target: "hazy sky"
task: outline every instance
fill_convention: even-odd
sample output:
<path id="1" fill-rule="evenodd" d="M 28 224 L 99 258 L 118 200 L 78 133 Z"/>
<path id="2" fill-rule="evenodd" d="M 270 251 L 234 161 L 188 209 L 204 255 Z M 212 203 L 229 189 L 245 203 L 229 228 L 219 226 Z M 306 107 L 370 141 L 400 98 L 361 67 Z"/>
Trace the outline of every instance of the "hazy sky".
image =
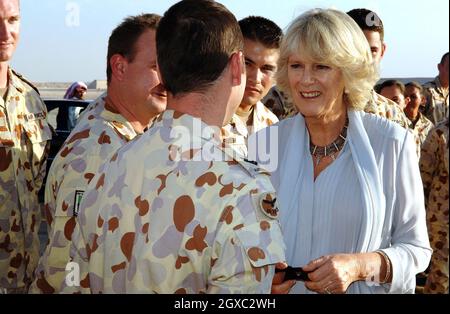
<path id="1" fill-rule="evenodd" d="M 124 17 L 144 12 L 162 14 L 177 0 L 21 0 L 22 21 L 21 28 L 21 40 L 11 65 L 32 81 L 41 82 L 66 82 L 82 80 L 89 82 L 95 79 L 105 79 L 107 40 L 113 28 L 119 24 Z M 305 11 L 316 7 L 327 8 L 331 7 L 345 11 L 355 8 L 368 8 L 377 12 L 383 21 L 386 33 L 385 38 L 388 49 L 382 64 L 382 77 L 434 77 L 437 72 L 436 65 L 449 46 L 449 2 L 445 0 L 222 0 L 221 2 L 226 6 L 240 19 L 249 15 L 260 15 L 271 19 L 284 29 L 292 19 Z"/>

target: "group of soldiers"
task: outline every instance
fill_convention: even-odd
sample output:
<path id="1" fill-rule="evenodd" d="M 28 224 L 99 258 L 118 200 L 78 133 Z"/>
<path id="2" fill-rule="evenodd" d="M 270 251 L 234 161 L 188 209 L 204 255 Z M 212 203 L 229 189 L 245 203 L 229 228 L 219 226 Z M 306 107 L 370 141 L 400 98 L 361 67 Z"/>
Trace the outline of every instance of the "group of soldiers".
<path id="1" fill-rule="evenodd" d="M 48 228 L 48 242 L 43 255 L 39 255 L 38 229 L 42 218 L 37 194 L 43 183 L 52 131 L 47 121 L 47 111 L 36 89 L 8 66 L 19 38 L 20 13 L 19 0 L 0 0 L 0 90 L 2 94 L 0 107 L 0 293 L 59 293 L 63 292 L 114 293 L 270 293 L 275 264 L 285 261 L 282 233 L 277 218 L 276 195 L 266 171 L 247 159 L 249 135 L 297 113 L 293 104 L 277 89 L 275 80 L 282 30 L 273 22 L 263 17 L 250 16 L 239 21 L 221 4 L 207 0 L 183 0 L 171 7 L 162 18 L 155 14 L 144 14 L 127 18 L 113 30 L 108 43 L 107 68 L 108 91 L 92 103 L 79 117 L 76 125 L 51 165 L 46 183 L 44 213 Z M 426 292 L 448 292 L 448 52 L 438 66 L 440 76 L 423 87 L 416 83 L 398 88 L 410 105 L 406 106 L 383 97 L 374 90 L 364 111 L 382 116 L 412 130 L 422 151 L 421 166 L 427 202 L 430 238 L 434 250 Z M 362 29 L 369 43 L 375 63 L 379 65 L 386 49 L 382 22 L 367 26 L 367 17 L 376 13 L 365 9 L 355 9 L 348 13 Z M 66 281 L 69 261 L 79 266 L 79 284 Z M 420 124 L 426 115 L 437 127 L 427 126 L 428 137 Z"/>

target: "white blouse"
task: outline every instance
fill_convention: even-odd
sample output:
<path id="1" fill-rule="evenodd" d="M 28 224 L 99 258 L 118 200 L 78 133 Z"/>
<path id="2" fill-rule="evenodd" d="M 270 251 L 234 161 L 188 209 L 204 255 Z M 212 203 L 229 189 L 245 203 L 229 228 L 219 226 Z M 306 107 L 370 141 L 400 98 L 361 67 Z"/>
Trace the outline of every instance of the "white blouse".
<path id="1" fill-rule="evenodd" d="M 266 156 L 257 155 L 259 143 L 271 148 L 269 162 L 272 168 L 272 183 L 277 191 L 280 220 L 287 249 L 286 256 L 288 265 L 303 266 L 314 259 L 327 254 L 371 252 L 381 249 L 389 258 L 392 264 L 392 283 L 380 286 L 362 281 L 352 283 L 347 293 L 414 293 L 416 274 L 426 269 L 430 260 L 431 253 L 426 226 L 422 183 L 412 134 L 399 126 L 383 118 L 362 112 L 348 111 L 349 125 L 345 147 L 337 159 L 324 170 L 314 182 L 312 161 L 309 149 L 309 137 L 303 117 L 298 115 L 260 131 L 249 139 L 249 158 L 268 164 Z M 310 293 L 299 281 L 291 292 L 296 293 Z"/>

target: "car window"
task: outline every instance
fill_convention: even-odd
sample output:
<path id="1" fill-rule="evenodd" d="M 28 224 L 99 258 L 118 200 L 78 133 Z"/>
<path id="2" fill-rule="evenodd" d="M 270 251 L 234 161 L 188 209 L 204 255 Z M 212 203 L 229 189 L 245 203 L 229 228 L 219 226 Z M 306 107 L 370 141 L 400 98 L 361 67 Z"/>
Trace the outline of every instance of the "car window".
<path id="1" fill-rule="evenodd" d="M 54 109 L 48 112 L 48 119 L 47 117 L 48 122 L 52 127 L 52 128 L 56 130 L 57 125 L 56 120 L 57 115 L 59 111 L 59 108 L 54 108 Z"/>
<path id="2" fill-rule="evenodd" d="M 67 109 L 57 107 L 53 109 L 48 112 L 48 123 L 56 130 L 68 130 L 68 124 L 67 120 L 69 119 L 68 108 L 75 108 L 75 117 L 78 118 L 80 114 L 85 108 L 86 107 L 81 107 L 67 106 Z M 58 115 L 60 112 L 61 111 L 59 118 Z"/>

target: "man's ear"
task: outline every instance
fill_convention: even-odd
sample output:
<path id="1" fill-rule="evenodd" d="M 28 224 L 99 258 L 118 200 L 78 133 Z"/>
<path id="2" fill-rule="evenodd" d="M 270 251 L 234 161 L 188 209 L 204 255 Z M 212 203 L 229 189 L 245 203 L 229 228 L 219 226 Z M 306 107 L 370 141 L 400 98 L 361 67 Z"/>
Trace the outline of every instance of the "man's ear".
<path id="1" fill-rule="evenodd" d="M 427 102 L 427 100 L 426 96 L 422 94 L 421 96 L 421 100 L 420 104 L 421 106 L 425 106 Z"/>
<path id="2" fill-rule="evenodd" d="M 158 62 L 156 62 L 157 73 L 158 79 L 161 85 L 162 83 L 163 85 L 162 75 L 161 77 L 160 67 Z"/>
<path id="3" fill-rule="evenodd" d="M 110 64 L 112 72 L 112 76 L 116 78 L 118 81 L 122 81 L 126 72 L 128 65 L 128 60 L 123 56 L 119 54 L 114 54 L 110 59 Z"/>
<path id="4" fill-rule="evenodd" d="M 382 49 L 381 54 L 381 59 L 383 58 L 387 48 L 386 44 L 383 42 L 381 48 Z"/>
<path id="5" fill-rule="evenodd" d="M 231 72 L 232 76 L 232 82 L 234 86 L 240 85 L 242 80 L 242 77 L 245 73 L 245 60 L 242 51 L 234 52 L 230 59 Z"/>
<path id="6" fill-rule="evenodd" d="M 404 99 L 405 103 L 405 107 L 407 107 L 411 101 L 410 97 L 405 97 Z"/>

